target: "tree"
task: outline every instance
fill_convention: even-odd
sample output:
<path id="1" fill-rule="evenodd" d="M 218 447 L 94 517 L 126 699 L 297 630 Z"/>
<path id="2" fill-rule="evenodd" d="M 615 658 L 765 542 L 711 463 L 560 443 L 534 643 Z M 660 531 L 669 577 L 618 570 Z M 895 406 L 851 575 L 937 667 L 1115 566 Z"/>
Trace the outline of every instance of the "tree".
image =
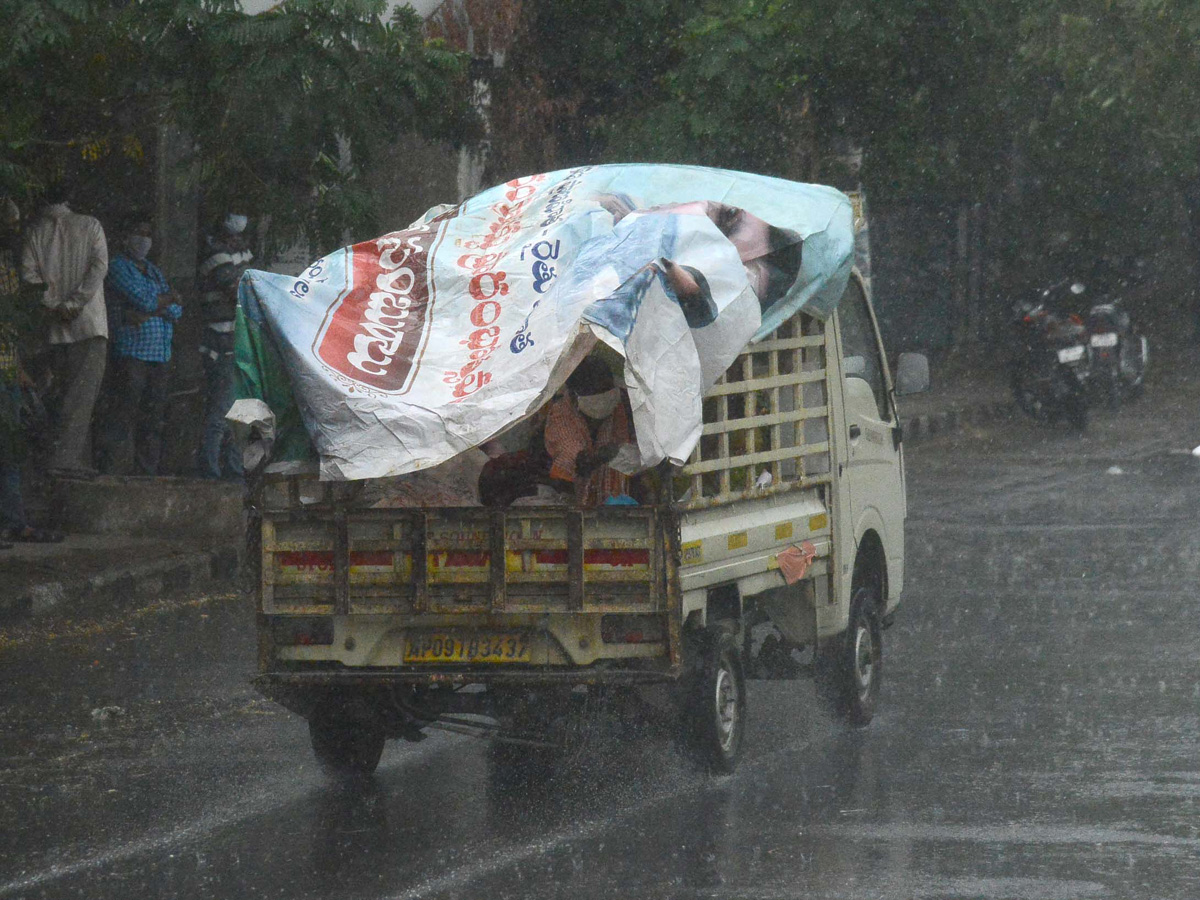
<path id="1" fill-rule="evenodd" d="M 995 69 L 988 61 L 997 51 L 979 36 L 993 36 L 1006 15 L 1014 32 L 1016 15 L 964 0 L 740 0 L 702 5 L 626 0 L 591 16 L 542 0 L 530 18 L 530 33 L 513 54 L 512 71 L 521 72 L 522 80 L 567 87 L 577 101 L 569 110 L 570 126 L 584 135 L 572 142 L 597 158 L 630 158 L 696 162 L 813 178 L 828 170 L 837 151 L 848 144 L 867 147 L 883 180 L 898 190 L 945 185 L 948 167 L 965 185 L 976 182 L 971 168 L 987 164 L 973 155 L 977 140 L 943 142 L 940 136 L 984 130 L 988 114 L 963 100 L 986 87 Z"/>
<path id="2" fill-rule="evenodd" d="M 974 203 L 987 207 L 996 247 L 1010 255 L 1005 277 L 1039 279 L 1046 273 L 1032 270 L 1063 264 L 1045 249 L 1054 245 L 1079 258 L 1143 253 L 1161 242 L 1183 192 L 1195 194 L 1200 158 L 1200 7 L 1182 0 L 735 0 L 694 4 L 622 0 L 599 15 L 576 14 L 580 0 L 534 1 L 529 33 L 513 53 L 512 70 L 545 91 L 515 97 L 526 108 L 520 131 L 526 144 L 559 156 L 546 166 L 598 160 L 661 160 L 718 165 L 843 184 L 840 160 L 851 146 L 865 151 L 862 179 L 876 200 L 916 200 L 948 209 Z M 541 116 L 552 124 L 540 132 L 534 127 Z"/>
<path id="3" fill-rule="evenodd" d="M 194 139 L 202 189 L 213 209 L 234 204 L 251 214 L 270 214 L 275 237 L 286 241 L 302 235 L 322 246 L 337 245 L 346 228 L 370 228 L 375 212 L 360 175 L 379 149 L 404 130 L 439 139 L 462 140 L 471 134 L 465 56 L 423 39 L 418 16 L 405 7 L 383 22 L 384 0 L 289 0 L 256 17 L 242 13 L 236 0 L 132 0 L 120 4 L 91 0 L 0 0 L 0 15 L 13 24 L 0 50 L 0 93 L 5 99 L 0 130 L 0 179 L 8 192 L 28 192 L 72 169 L 102 163 L 110 170 L 142 166 L 161 125 L 175 126 Z"/>
<path id="4" fill-rule="evenodd" d="M 1027 127 L 1019 136 L 1028 174 L 1019 206 L 1027 218 L 1037 209 L 1052 211 L 1051 225 L 1088 254 L 1126 257 L 1147 253 L 1163 244 L 1162 229 L 1154 226 L 1164 210 L 1197 180 L 1200 138 L 1200 10 L 1192 4 L 1163 0 L 1081 0 L 1037 9 L 1022 18 L 1019 61 L 1031 102 Z"/>

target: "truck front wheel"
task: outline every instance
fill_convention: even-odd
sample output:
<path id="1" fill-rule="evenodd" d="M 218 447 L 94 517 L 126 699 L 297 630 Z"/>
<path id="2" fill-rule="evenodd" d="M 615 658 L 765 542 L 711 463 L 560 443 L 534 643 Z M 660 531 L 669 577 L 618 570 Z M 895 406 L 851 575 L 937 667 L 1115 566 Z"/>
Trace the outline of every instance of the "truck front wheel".
<path id="1" fill-rule="evenodd" d="M 855 726 L 863 726 L 870 723 L 877 706 L 882 676 L 882 646 L 878 607 L 877 588 L 873 583 L 857 586 L 853 591 L 848 631 L 821 646 L 815 657 L 817 694 L 835 717 Z"/>
<path id="2" fill-rule="evenodd" d="M 372 774 L 378 766 L 386 739 L 383 729 L 379 724 L 363 719 L 319 711 L 309 719 L 310 740 L 316 759 L 327 776 L 337 779 L 363 778 Z"/>
<path id="3" fill-rule="evenodd" d="M 740 756 L 746 721 L 746 688 L 743 662 L 737 624 L 731 621 L 722 621 L 692 636 L 688 646 L 694 655 L 693 668 L 685 688 L 683 730 L 686 743 L 701 763 L 713 773 L 728 774 L 734 770 Z"/>

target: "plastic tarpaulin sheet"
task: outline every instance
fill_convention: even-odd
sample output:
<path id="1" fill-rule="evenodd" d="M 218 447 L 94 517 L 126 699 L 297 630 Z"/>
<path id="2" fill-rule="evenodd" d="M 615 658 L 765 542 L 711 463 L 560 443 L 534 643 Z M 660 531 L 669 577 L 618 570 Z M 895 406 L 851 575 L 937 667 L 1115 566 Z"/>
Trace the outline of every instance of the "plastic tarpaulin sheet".
<path id="1" fill-rule="evenodd" d="M 343 480 L 392 476 L 428 469 L 483 443 L 539 409 L 598 340 L 621 356 L 640 458 L 624 463 L 631 469 L 687 460 L 701 433 L 701 396 L 751 340 L 765 336 L 801 308 L 823 318 L 833 313 L 852 266 L 854 240 L 851 202 L 837 190 L 743 173 L 687 166 L 617 165 L 578 168 L 515 179 L 452 207 L 437 207 L 407 229 L 338 250 L 314 262 L 295 278 L 249 270 L 239 286 L 237 361 L 240 397 L 265 400 L 278 419 L 281 437 L 297 445 L 286 425 L 298 417 L 320 459 L 322 479 Z"/>

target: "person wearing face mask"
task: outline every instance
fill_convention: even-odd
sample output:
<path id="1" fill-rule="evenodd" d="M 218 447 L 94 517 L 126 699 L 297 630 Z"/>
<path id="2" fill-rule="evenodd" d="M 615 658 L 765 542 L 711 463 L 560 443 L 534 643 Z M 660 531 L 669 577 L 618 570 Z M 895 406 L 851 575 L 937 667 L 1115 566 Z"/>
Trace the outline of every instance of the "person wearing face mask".
<path id="1" fill-rule="evenodd" d="M 143 218 L 131 221 L 125 229 L 120 253 L 110 262 L 106 284 L 109 301 L 113 306 L 117 322 L 112 340 L 113 374 L 113 398 L 109 409 L 102 469 L 109 473 L 156 475 L 160 464 L 163 425 L 167 403 L 174 325 L 184 311 L 179 297 L 171 288 L 161 270 L 147 258 L 152 245 L 151 224 Z"/>
<path id="2" fill-rule="evenodd" d="M 630 497 L 631 477 L 608 466 L 622 445 L 633 443 L 631 416 L 622 391 L 617 387 L 610 368 L 602 359 L 589 355 L 572 373 L 563 389 L 549 405 L 544 432 L 545 449 L 550 459 L 550 478 L 573 490 L 579 503 L 585 506 L 594 506 L 615 498 Z"/>
<path id="3" fill-rule="evenodd" d="M 234 334 L 237 305 L 237 288 L 242 274 L 254 258 L 246 235 L 248 216 L 230 212 L 206 239 L 198 269 L 198 283 L 201 294 L 201 311 L 205 321 L 200 347 L 205 372 L 206 400 L 202 442 L 199 453 L 199 473 L 202 477 L 239 479 L 242 475 L 242 462 L 225 416 L 234 400 Z"/>

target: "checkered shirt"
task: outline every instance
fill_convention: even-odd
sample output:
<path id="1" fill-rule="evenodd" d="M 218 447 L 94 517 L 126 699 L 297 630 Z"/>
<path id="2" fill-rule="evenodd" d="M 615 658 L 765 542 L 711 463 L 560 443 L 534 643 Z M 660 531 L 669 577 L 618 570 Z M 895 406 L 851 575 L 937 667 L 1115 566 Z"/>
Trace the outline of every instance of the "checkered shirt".
<path id="1" fill-rule="evenodd" d="M 135 314 L 154 315 L 139 325 L 121 324 L 114 331 L 112 339 L 112 351 L 115 356 L 164 363 L 170 361 L 173 341 L 173 323 L 182 315 L 182 307 L 174 303 L 158 312 L 158 296 L 170 292 L 170 288 L 161 271 L 152 263 L 146 260 L 144 273 L 133 259 L 122 253 L 110 262 L 106 280 L 109 302 L 121 322 Z"/>

